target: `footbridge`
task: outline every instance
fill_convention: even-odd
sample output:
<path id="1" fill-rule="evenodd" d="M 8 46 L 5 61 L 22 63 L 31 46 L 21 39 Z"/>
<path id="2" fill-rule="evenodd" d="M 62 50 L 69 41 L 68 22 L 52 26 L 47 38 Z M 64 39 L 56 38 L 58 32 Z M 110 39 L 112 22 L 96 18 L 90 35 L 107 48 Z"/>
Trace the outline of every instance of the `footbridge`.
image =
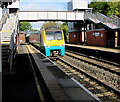
<path id="1" fill-rule="evenodd" d="M 77 11 L 79 12 L 75 11 L 19 11 L 19 21 L 63 21 L 72 22 L 77 21 L 84 20 L 84 12 Z"/>
<path id="2" fill-rule="evenodd" d="M 119 17 L 113 15 L 110 17 L 109 17 L 98 12 L 97 12 L 93 14 L 92 12 L 76 11 L 19 11 L 19 21 L 28 21 L 32 22 L 36 21 L 34 22 L 39 21 L 56 21 L 71 22 L 76 22 L 80 21 L 89 20 L 97 24 L 98 23 L 100 23 L 107 27 L 109 27 L 111 29 L 120 29 L 120 18 L 117 18 Z"/>

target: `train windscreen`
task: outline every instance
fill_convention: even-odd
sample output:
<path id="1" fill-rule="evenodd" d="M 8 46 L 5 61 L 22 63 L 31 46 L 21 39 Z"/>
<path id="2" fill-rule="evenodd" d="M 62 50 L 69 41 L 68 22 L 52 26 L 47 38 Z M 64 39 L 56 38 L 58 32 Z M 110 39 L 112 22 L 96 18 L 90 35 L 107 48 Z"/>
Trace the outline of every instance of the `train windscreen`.
<path id="1" fill-rule="evenodd" d="M 46 31 L 46 40 L 62 40 L 62 32 L 60 31 Z"/>

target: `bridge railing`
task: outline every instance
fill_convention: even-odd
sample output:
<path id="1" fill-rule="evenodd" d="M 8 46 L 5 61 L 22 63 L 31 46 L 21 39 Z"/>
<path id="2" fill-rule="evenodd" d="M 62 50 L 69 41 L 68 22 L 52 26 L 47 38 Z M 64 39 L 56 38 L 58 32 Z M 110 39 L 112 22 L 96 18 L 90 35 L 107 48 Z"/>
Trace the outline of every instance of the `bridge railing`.
<path id="1" fill-rule="evenodd" d="M 99 23 L 100 22 L 96 16 L 96 15 L 91 12 L 85 12 L 84 17 L 84 19 L 88 19 L 96 23 Z"/>
<path id="2" fill-rule="evenodd" d="M 110 18 L 113 19 L 114 22 L 112 23 L 116 24 L 120 29 L 120 18 L 115 15 L 111 15 Z"/>
<path id="3" fill-rule="evenodd" d="M 84 20 L 84 12 L 80 11 L 19 11 L 19 20 L 22 21 L 31 21 L 29 20 L 33 21 L 31 20 L 44 21 L 51 21 L 49 20 L 54 21 L 74 21 L 79 20 L 77 21 L 82 20 Z"/>
<path id="4" fill-rule="evenodd" d="M 91 20 L 96 23 L 100 23 L 100 22 L 113 29 L 120 28 L 120 19 L 116 17 L 111 16 L 113 17 L 111 18 L 106 16 L 98 12 L 94 13 L 94 14 L 91 12 L 86 12 L 85 15 L 85 19 L 87 19 Z"/>
<path id="5" fill-rule="evenodd" d="M 95 14 L 100 21 L 105 24 L 111 28 L 114 28 L 112 29 L 117 28 L 118 28 L 118 23 L 115 19 L 111 19 L 111 18 L 102 14 L 98 12 L 96 13 Z"/>
<path id="6" fill-rule="evenodd" d="M 3 24 L 5 24 L 6 21 L 9 16 L 9 14 L 6 10 L 6 12 L 4 12 L 0 20 L 0 30 L 2 30 Z"/>
<path id="7" fill-rule="evenodd" d="M 9 60 L 10 66 L 10 70 L 11 72 L 14 68 L 14 63 L 16 55 L 16 36 L 18 33 L 18 21 L 19 23 L 18 16 L 18 12 L 14 15 L 11 16 L 16 18 L 13 19 L 15 19 L 14 24 L 12 31 L 10 45 L 10 55 L 9 59 L 10 61 Z"/>

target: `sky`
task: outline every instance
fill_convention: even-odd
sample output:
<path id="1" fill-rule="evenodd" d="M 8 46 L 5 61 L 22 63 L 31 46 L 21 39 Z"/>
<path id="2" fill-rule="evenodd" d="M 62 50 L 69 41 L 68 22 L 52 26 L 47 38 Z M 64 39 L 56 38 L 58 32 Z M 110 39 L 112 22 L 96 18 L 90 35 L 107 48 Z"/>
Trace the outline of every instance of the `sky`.
<path id="1" fill-rule="evenodd" d="M 71 1 L 72 0 L 20 0 L 20 10 L 22 10 L 29 11 L 27 10 L 32 11 L 38 11 L 36 10 L 45 11 L 67 11 L 67 3 Z M 40 29 L 40 26 L 45 22 L 36 22 L 38 23 L 34 22 L 30 24 L 33 26 L 33 29 Z M 91 1 L 93 0 L 85 0 L 88 1 L 89 4 L 90 2 Z M 82 1 L 84 0 L 79 0 Z"/>
<path id="2" fill-rule="evenodd" d="M 67 11 L 67 3 L 71 1 L 72 0 L 33 0 L 35 1 L 31 0 L 20 0 L 20 10 L 44 10 L 42 11 L 46 10 L 47 12 L 47 10 L 54 11 Z M 93 0 L 85 0 L 88 1 L 89 4 L 90 2 L 91 1 Z M 82 1 L 84 0 L 79 0 Z"/>

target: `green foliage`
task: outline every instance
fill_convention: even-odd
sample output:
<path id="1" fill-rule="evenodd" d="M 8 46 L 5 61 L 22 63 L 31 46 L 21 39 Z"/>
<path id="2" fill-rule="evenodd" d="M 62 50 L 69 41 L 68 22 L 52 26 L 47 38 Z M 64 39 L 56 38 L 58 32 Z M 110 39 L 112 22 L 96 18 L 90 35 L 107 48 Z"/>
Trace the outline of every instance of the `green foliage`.
<path id="1" fill-rule="evenodd" d="M 118 15 L 120 14 L 120 9 L 119 11 L 120 7 L 120 1 L 119 3 L 117 2 L 108 2 L 108 7 L 109 5 L 107 15 L 113 15 L 111 14 Z"/>
<path id="2" fill-rule="evenodd" d="M 36 29 L 31 29 L 31 31 L 39 31 Z"/>
<path id="3" fill-rule="evenodd" d="M 89 5 L 90 8 L 93 8 L 93 12 L 99 12 L 106 15 L 113 15 L 113 14 L 118 16 L 119 14 L 120 16 L 120 0 L 109 0 L 109 2 L 106 1 L 108 0 L 93 0 Z"/>
<path id="4" fill-rule="evenodd" d="M 107 6 L 107 2 L 104 2 L 102 1 L 101 2 L 99 1 L 99 2 L 97 2 L 98 0 L 93 0 L 89 5 L 90 8 L 93 8 L 93 12 L 99 12 L 105 14 L 106 10 L 107 10 L 107 7 L 109 7 Z M 104 1 L 105 1 L 105 0 Z"/>
<path id="5" fill-rule="evenodd" d="M 24 31 L 31 30 L 32 29 L 32 25 L 28 22 L 20 22 L 20 31 Z"/>
<path id="6" fill-rule="evenodd" d="M 60 27 L 63 31 L 65 40 L 65 42 L 68 42 L 68 23 L 66 22 L 62 24 L 61 23 Z"/>
<path id="7" fill-rule="evenodd" d="M 60 28 L 63 30 L 64 34 L 68 34 L 68 24 L 66 23 L 64 23 L 60 25 Z"/>
<path id="8" fill-rule="evenodd" d="M 60 24 L 52 21 L 51 22 L 47 22 L 42 25 L 41 29 L 48 27 L 55 26 L 60 26 Z"/>

